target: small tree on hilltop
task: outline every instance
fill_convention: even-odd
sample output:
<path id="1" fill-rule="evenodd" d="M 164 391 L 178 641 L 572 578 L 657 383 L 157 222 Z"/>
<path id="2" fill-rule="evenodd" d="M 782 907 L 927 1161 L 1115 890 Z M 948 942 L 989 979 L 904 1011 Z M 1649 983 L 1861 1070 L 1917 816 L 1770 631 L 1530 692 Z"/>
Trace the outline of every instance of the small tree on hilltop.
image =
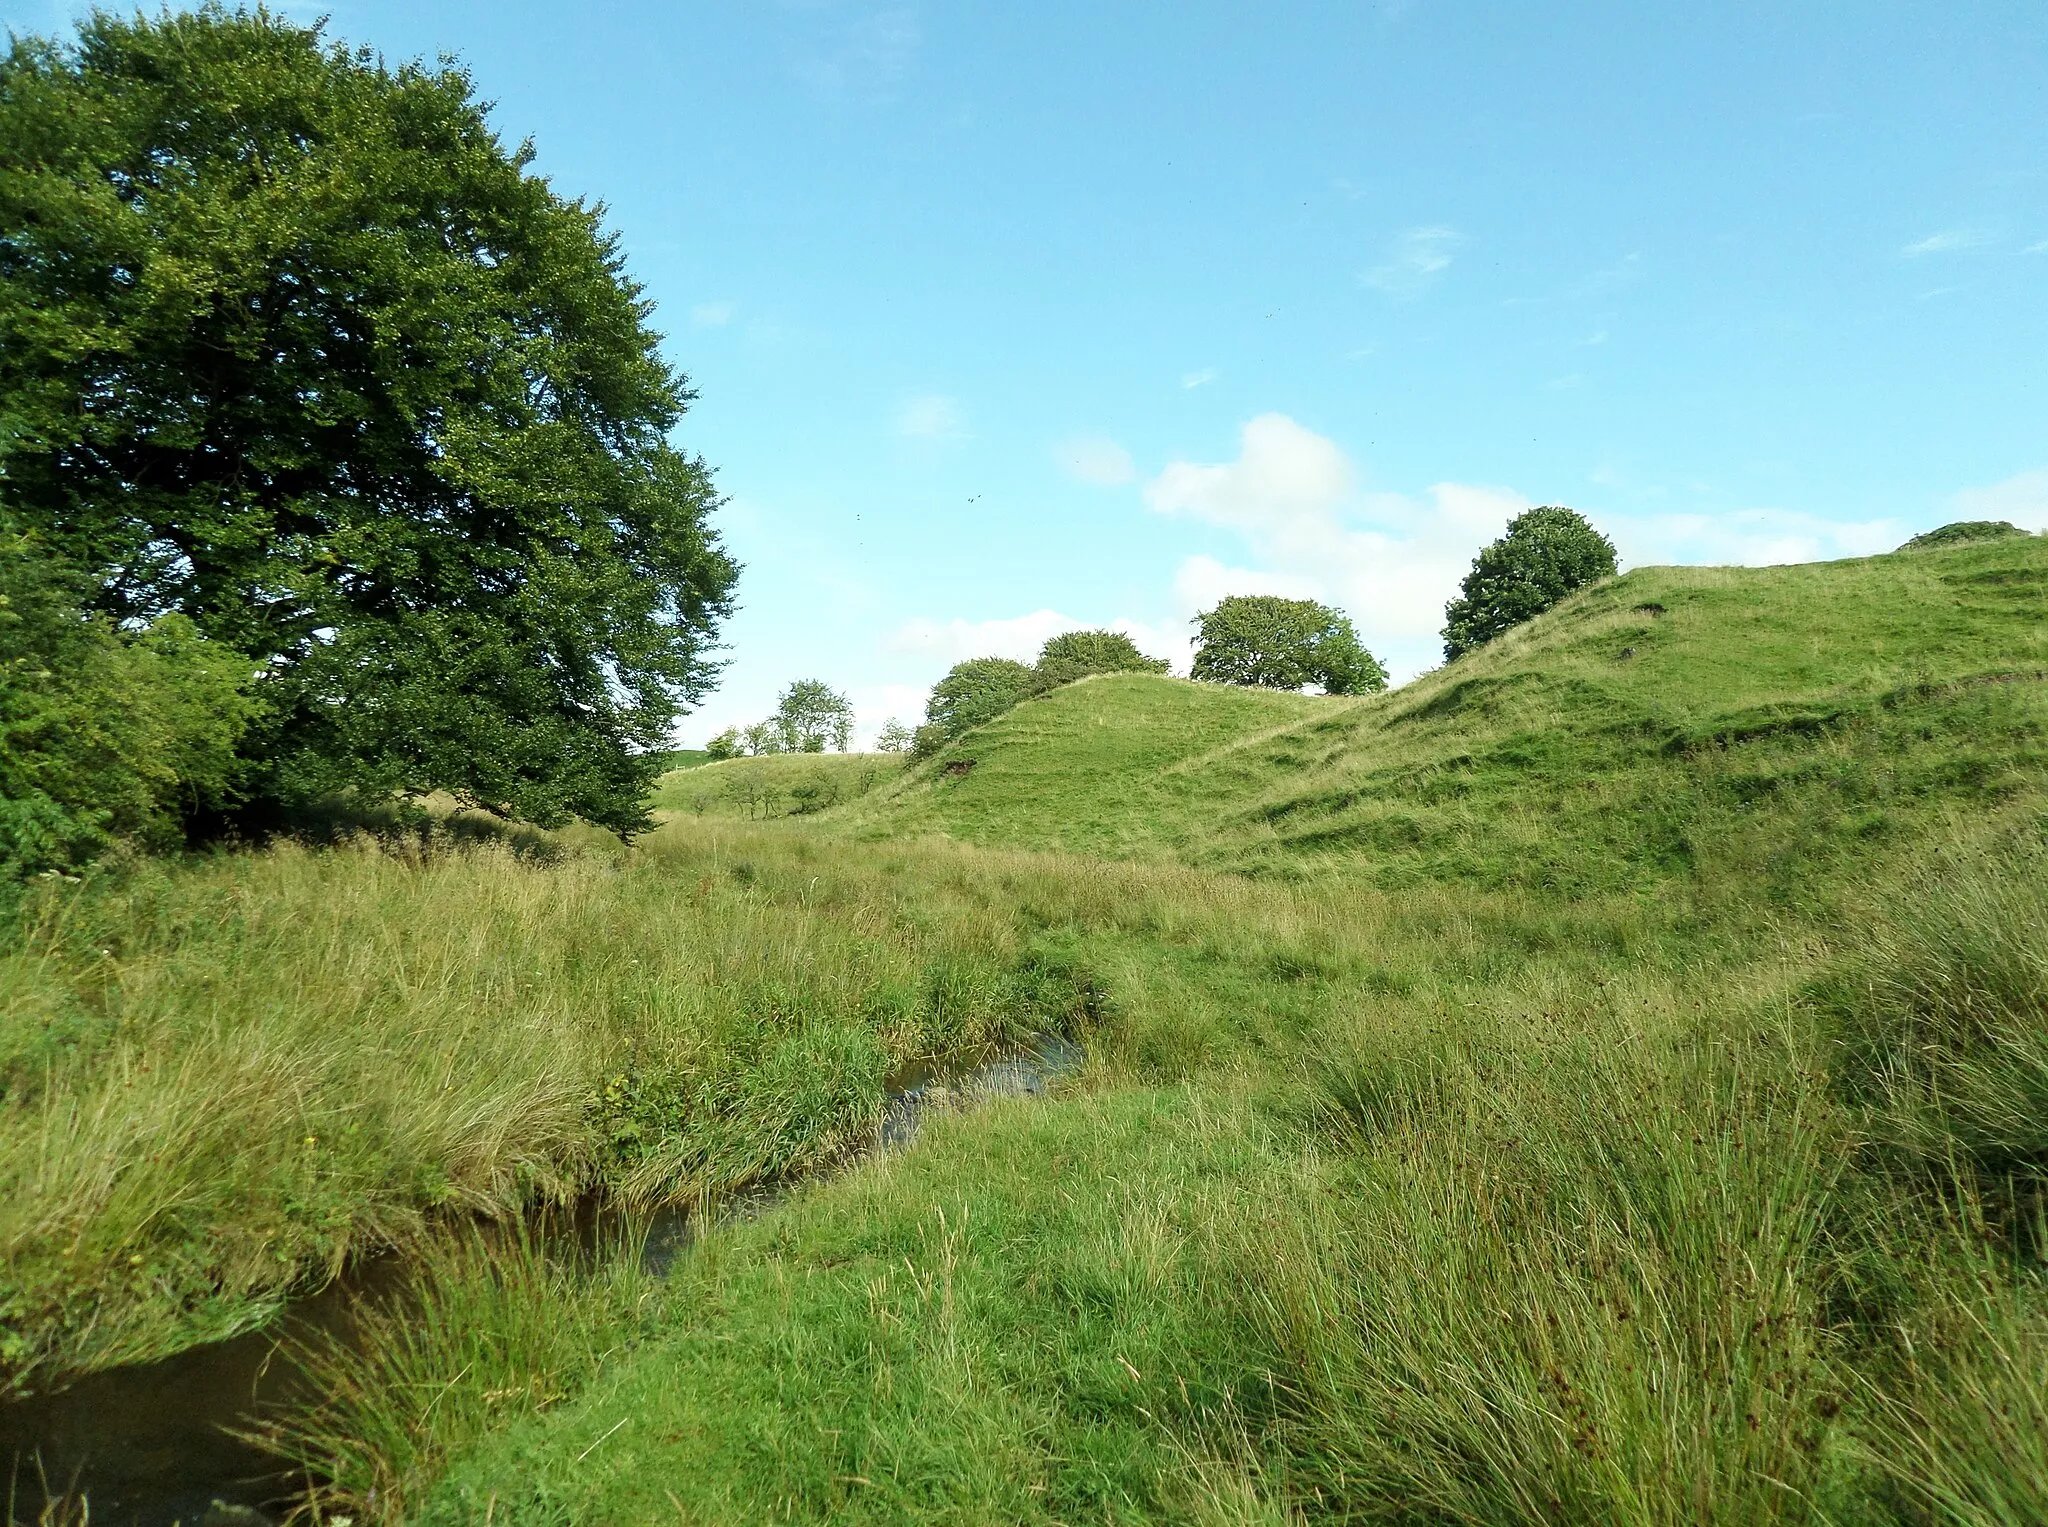
<path id="1" fill-rule="evenodd" d="M 1614 545 L 1575 511 L 1557 505 L 1530 509 L 1512 520 L 1504 536 L 1482 550 L 1461 585 L 1461 595 L 1446 606 L 1445 659 L 1454 660 L 1552 607 L 1577 589 L 1614 574 L 1617 567 Z"/>
<path id="2" fill-rule="evenodd" d="M 1170 666 L 1166 660 L 1147 657 L 1127 635 L 1109 630 L 1079 630 L 1055 636 L 1043 645 L 1035 669 L 1035 686 L 1040 690 L 1051 689 L 1094 674 L 1117 672 L 1166 673 Z"/>
<path id="3" fill-rule="evenodd" d="M 751 756 L 763 756 L 787 752 L 780 729 L 772 719 L 752 724 L 740 731 L 741 744 L 745 753 Z"/>
<path id="4" fill-rule="evenodd" d="M 876 750 L 883 752 L 907 752 L 912 748 L 915 735 L 912 729 L 899 719 L 891 717 L 881 728 L 876 738 Z"/>
<path id="5" fill-rule="evenodd" d="M 708 762 L 720 762 L 742 755 L 744 747 L 739 728 L 729 727 L 712 737 L 707 743 L 705 749 Z"/>
<path id="6" fill-rule="evenodd" d="M 1032 692 L 1035 678 L 1033 669 L 1014 660 L 990 657 L 968 660 L 956 665 L 934 687 L 926 707 L 927 722 L 949 740 L 1002 714 Z"/>
<path id="7" fill-rule="evenodd" d="M 846 751 L 855 719 L 851 699 L 818 680 L 793 682 L 780 698 L 774 720 L 785 751 L 812 753 L 825 752 L 828 746 L 839 751 Z"/>
<path id="8" fill-rule="evenodd" d="M 1199 636 L 1191 674 L 1198 680 L 1289 690 L 1318 685 L 1328 694 L 1372 693 L 1387 686 L 1386 671 L 1359 641 L 1349 619 L 1339 611 L 1311 600 L 1291 600 L 1267 594 L 1226 597 L 1213 609 L 1195 618 Z"/>

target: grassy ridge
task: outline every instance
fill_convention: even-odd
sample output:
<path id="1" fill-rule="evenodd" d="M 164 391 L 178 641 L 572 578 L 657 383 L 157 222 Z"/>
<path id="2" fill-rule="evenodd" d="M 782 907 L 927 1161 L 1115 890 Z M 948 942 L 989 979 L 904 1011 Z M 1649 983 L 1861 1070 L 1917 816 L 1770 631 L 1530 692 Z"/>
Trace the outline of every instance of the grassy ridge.
<path id="1" fill-rule="evenodd" d="M 1647 568 L 1597 586 L 1476 654 L 1386 695 L 1357 700 L 1237 693 L 1147 676 L 1115 676 L 1051 693 L 955 746 L 979 760 L 964 779 L 936 773 L 951 753 L 866 809 L 875 831 L 943 831 L 966 839 L 1117 853 L 1172 849 L 1206 863 L 1269 873 L 1365 875 L 1387 885 L 1464 878 L 1590 891 L 1685 874 L 1693 848 L 1664 804 L 1680 798 L 1703 832 L 1741 831 L 1763 797 L 1820 783 L 1826 799 L 1876 815 L 1847 829 L 1876 832 L 1889 802 L 1974 801 L 2001 779 L 2018 789 L 2039 765 L 2048 656 L 2048 540 L 2027 538 L 1934 552 L 1774 569 Z"/>
<path id="2" fill-rule="evenodd" d="M 766 755 L 687 765 L 660 776 L 649 804 L 657 815 L 732 820 L 811 814 L 855 801 L 898 773 L 904 758 L 897 754 L 817 754 Z"/>

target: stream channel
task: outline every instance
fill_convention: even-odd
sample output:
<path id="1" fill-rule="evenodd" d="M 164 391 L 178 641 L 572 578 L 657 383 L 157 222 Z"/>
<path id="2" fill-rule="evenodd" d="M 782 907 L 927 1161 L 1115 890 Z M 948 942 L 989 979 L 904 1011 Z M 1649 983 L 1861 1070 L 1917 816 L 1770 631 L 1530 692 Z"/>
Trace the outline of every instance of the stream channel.
<path id="1" fill-rule="evenodd" d="M 93 1373 L 63 1390 L 0 1405 L 0 1462 L 7 1470 L 8 1527 L 18 1523 L 91 1521 L 97 1527 L 252 1527 L 272 1521 L 298 1492 L 281 1461 L 232 1435 L 259 1417 L 305 1399 L 304 1378 L 277 1354 L 280 1341 L 326 1333 L 347 1335 L 356 1303 L 393 1292 L 406 1272 L 401 1257 L 372 1258 L 319 1293 L 293 1302 L 282 1316 L 265 1328 L 152 1363 Z M 928 1113 L 991 1098 L 1035 1096 L 1083 1060 L 1081 1047 L 1057 1036 L 1042 1036 L 1022 1047 L 984 1052 L 948 1063 L 919 1063 L 889 1078 L 884 1115 L 863 1157 L 900 1149 L 912 1141 Z M 694 1241 L 699 1217 L 689 1208 L 655 1210 L 632 1225 L 648 1271 L 663 1272 Z M 755 1215 L 795 1185 L 792 1181 L 746 1192 L 715 1214 Z M 571 1219 L 559 1232 L 565 1239 L 588 1233 L 590 1214 Z"/>

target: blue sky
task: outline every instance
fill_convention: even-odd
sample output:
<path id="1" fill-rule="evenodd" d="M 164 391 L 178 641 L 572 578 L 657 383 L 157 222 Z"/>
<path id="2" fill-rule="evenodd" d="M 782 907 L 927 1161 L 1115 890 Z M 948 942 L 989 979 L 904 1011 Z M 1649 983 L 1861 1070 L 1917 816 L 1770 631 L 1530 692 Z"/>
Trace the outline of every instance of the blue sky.
<path id="1" fill-rule="evenodd" d="M 1615 538 L 1625 563 L 1792 561 L 1875 552 L 1945 519 L 1992 516 L 2048 529 L 2048 12 L 2040 0 L 1662 5 L 1463 0 L 1373 4 L 861 4 L 830 0 L 584 6 L 335 0 L 331 32 L 394 56 L 460 53 L 510 140 L 530 135 L 559 190 L 604 201 L 675 359 L 701 391 L 680 438 L 718 469 L 726 540 L 745 565 L 724 683 L 681 740 L 764 715 L 787 681 L 816 676 L 854 693 L 866 736 L 891 714 L 914 719 L 929 683 L 961 656 L 1025 655 L 1063 626 L 1116 624 L 1183 664 L 1190 615 L 1226 591 L 1279 590 L 1339 603 L 1400 680 L 1434 663 L 1442 608 L 1476 549 L 1527 503 L 1572 504 Z M 50 31 L 76 7 L 0 0 L 0 24 Z"/>

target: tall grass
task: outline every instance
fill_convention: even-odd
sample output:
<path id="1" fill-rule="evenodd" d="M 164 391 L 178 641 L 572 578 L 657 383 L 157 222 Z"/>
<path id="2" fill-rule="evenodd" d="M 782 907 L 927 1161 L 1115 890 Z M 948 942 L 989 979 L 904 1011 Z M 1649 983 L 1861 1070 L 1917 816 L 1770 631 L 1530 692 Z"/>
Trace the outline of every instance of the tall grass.
<path id="1" fill-rule="evenodd" d="M 554 1233 L 544 1217 L 498 1234 L 471 1227 L 433 1240 L 416 1257 L 403 1284 L 360 1307 L 346 1330 L 287 1344 L 280 1356 L 306 1374 L 315 1399 L 255 1429 L 251 1438 L 298 1465 L 311 1486 L 297 1507 L 302 1517 L 404 1523 L 451 1456 L 496 1430 L 545 1411 L 574 1395 L 629 1343 L 655 1328 L 661 1309 L 661 1284 L 643 1270 L 632 1239 L 602 1235 L 593 1246 Z"/>
<path id="2" fill-rule="evenodd" d="M 1827 1257 L 1820 1241 L 1839 1129 L 1813 1099 L 1783 1085 L 1784 1061 L 1769 1046 L 1732 1058 L 1714 1036 L 1596 1027 L 1571 1039 L 1488 1051 L 1478 1062 L 1451 1054 L 1425 1076 L 1412 1057 L 1391 1077 L 1367 1054 L 1368 1079 L 1326 1072 L 1348 1151 L 1322 1164 L 1311 1191 L 1238 1235 L 1235 1260 L 1253 1291 L 1248 1308 L 1278 1390 L 1273 1443 L 1291 1461 L 1290 1482 L 1346 1520 L 1630 1524 L 1821 1521 L 1840 1389 L 1820 1308 Z"/>
<path id="3" fill-rule="evenodd" d="M 1058 974 L 1032 966 L 1017 921 L 969 884 L 906 904 L 901 885 L 854 858 L 769 857 L 715 835 L 655 842 L 623 866 L 592 856 L 543 867 L 493 847 L 420 857 L 364 844 L 321 854 L 287 847 L 181 869 L 139 865 L 118 883 L 52 892 L 0 961 L 0 1356 L 8 1381 L 134 1360 L 259 1322 L 288 1288 L 327 1278 L 358 1251 L 414 1242 L 434 1216 L 501 1215 L 598 1187 L 644 1201 L 722 1192 L 829 1158 L 879 1118 L 885 1075 L 903 1060 L 1062 1022 L 1079 999 Z"/>

